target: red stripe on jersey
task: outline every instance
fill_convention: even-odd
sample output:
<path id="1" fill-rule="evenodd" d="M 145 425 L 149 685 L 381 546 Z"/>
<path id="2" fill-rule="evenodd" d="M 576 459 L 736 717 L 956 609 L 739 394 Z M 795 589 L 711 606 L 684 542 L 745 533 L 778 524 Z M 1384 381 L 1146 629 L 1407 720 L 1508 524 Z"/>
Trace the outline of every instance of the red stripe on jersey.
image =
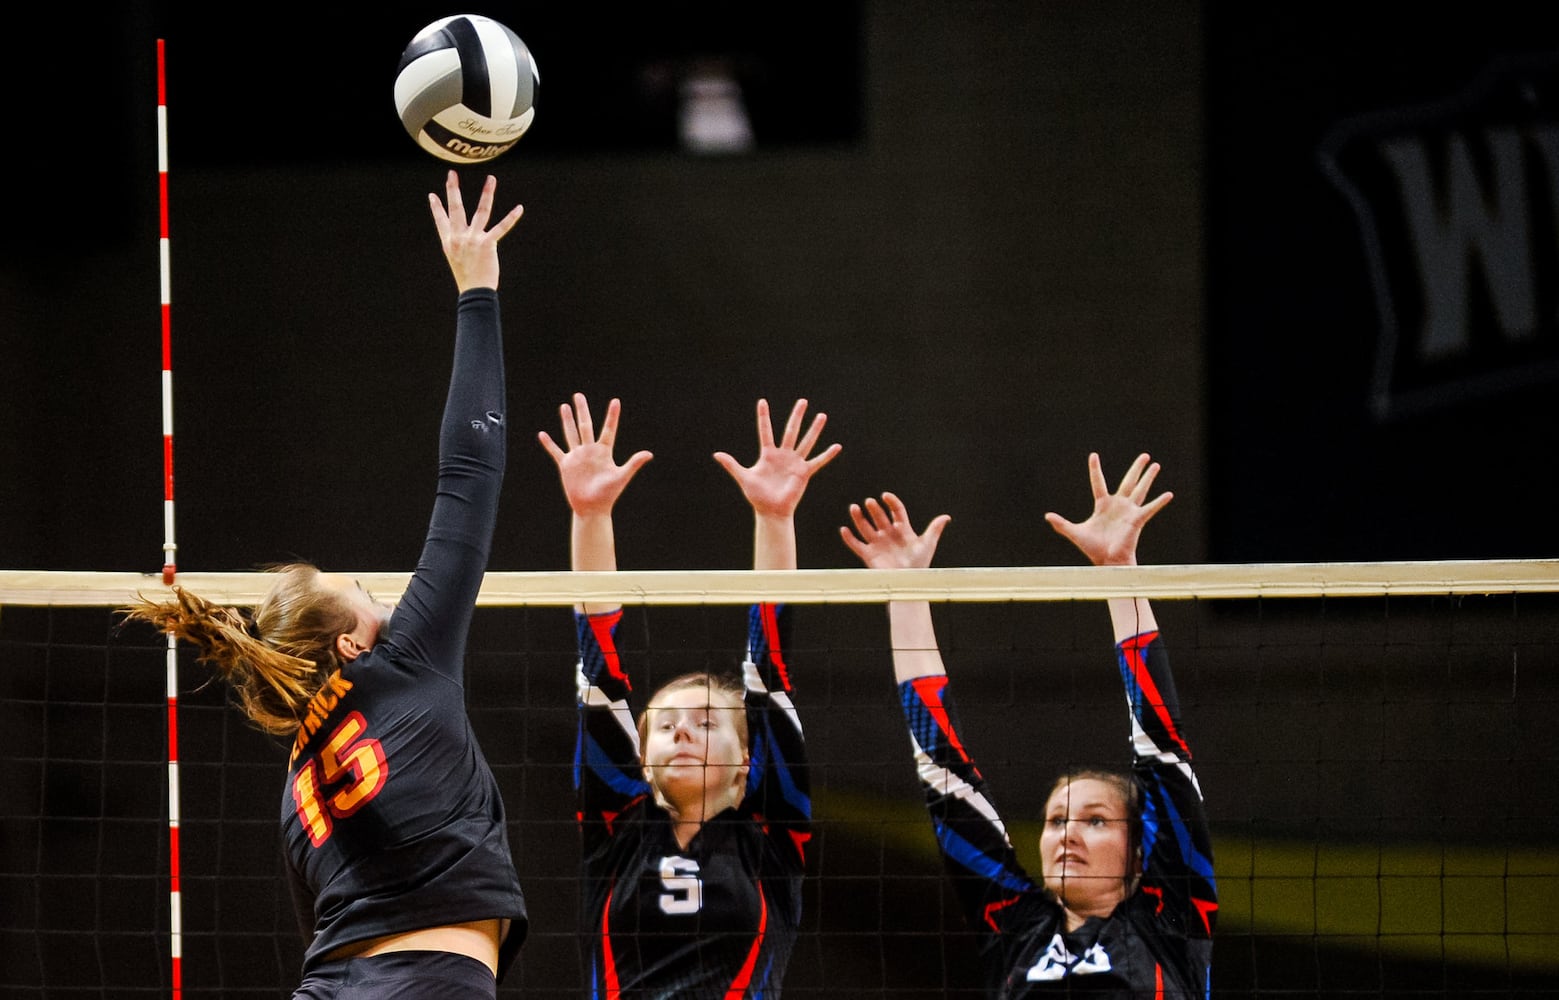
<path id="1" fill-rule="evenodd" d="M 792 829 L 787 831 L 793 843 L 798 861 L 804 866 L 805 864 L 805 845 L 812 837 L 811 833 Z"/>
<path id="2" fill-rule="evenodd" d="M 1007 899 L 988 904 L 985 908 L 984 913 L 985 922 L 997 933 L 1001 933 L 1002 929 L 994 918 L 994 914 L 998 911 L 1017 902 L 1019 897 L 1012 897 Z"/>
<path id="3" fill-rule="evenodd" d="M 1159 634 L 1155 631 L 1137 636 L 1122 643 L 1122 649 L 1127 655 L 1129 666 L 1138 686 L 1142 691 L 1152 709 L 1169 736 L 1189 760 L 1191 756 L 1190 750 L 1169 717 L 1163 699 L 1147 669 L 1143 651 Z"/>
<path id="4" fill-rule="evenodd" d="M 1141 891 L 1145 894 L 1150 895 L 1156 898 L 1157 902 L 1154 912 L 1157 915 L 1162 913 L 1164 907 L 1163 894 L 1163 888 L 1154 886 L 1142 886 Z"/>
<path id="5" fill-rule="evenodd" d="M 607 1000 L 616 1000 L 620 997 L 621 989 L 612 951 L 609 924 L 610 905 L 615 889 L 609 891 L 602 912 L 601 934 L 602 940 L 602 957 L 604 984 Z"/>
<path id="6" fill-rule="evenodd" d="M 587 619 L 598 645 L 602 651 L 606 666 L 611 675 L 622 682 L 627 689 L 631 690 L 631 683 L 621 668 L 619 657 L 611 631 L 622 618 L 622 609 L 599 616 L 592 616 Z"/>
<path id="7" fill-rule="evenodd" d="M 749 983 L 765 937 L 767 920 L 767 901 L 760 884 L 760 900 L 761 906 L 759 926 L 752 945 L 741 969 L 726 992 L 726 1000 L 742 1000 Z"/>
<path id="8" fill-rule="evenodd" d="M 1154 1000 L 1163 1000 L 1164 995 L 1163 982 L 1163 970 L 1161 964 L 1155 963 L 1155 983 Z"/>
<path id="9" fill-rule="evenodd" d="M 944 674 L 913 679 L 910 683 L 947 738 L 949 745 L 953 747 L 965 762 L 969 762 L 969 757 L 953 728 L 943 704 L 942 695 L 948 680 Z"/>
<path id="10" fill-rule="evenodd" d="M 602 810 L 598 818 L 605 824 L 609 835 L 615 835 L 615 822 L 620 815 L 635 807 L 646 798 L 645 794 L 640 794 L 622 805 L 617 811 L 607 810 Z M 584 814 L 580 813 L 581 821 Z"/>
<path id="11" fill-rule="evenodd" d="M 1219 909 L 1217 901 L 1198 899 L 1193 897 L 1191 901 L 1202 921 L 1208 938 L 1212 936 L 1211 923 L 1211 915 Z"/>
<path id="12" fill-rule="evenodd" d="M 777 669 L 779 679 L 784 690 L 789 693 L 792 688 L 787 666 L 784 662 L 779 637 L 776 605 L 764 603 L 760 605 L 760 621 L 767 640 L 770 659 Z"/>

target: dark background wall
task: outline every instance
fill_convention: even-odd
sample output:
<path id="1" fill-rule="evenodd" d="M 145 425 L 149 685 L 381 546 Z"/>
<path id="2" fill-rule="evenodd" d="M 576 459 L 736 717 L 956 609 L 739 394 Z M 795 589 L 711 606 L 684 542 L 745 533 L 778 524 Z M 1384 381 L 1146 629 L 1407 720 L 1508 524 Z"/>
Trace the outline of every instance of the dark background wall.
<path id="1" fill-rule="evenodd" d="M 1314 4 L 1280 14 L 1237 3 L 1209 6 L 1205 81 L 1209 527 L 1212 556 L 1221 561 L 1553 556 L 1557 546 L 1544 498 L 1517 486 L 1555 443 L 1551 398 L 1559 355 L 1555 292 L 1555 27 L 1552 9 L 1504 4 L 1453 4 L 1426 18 L 1405 4 Z"/>
<path id="2" fill-rule="evenodd" d="M 749 562 L 750 515 L 710 452 L 754 453 L 753 401 L 810 398 L 846 451 L 811 487 L 799 520 L 803 566 L 850 566 L 834 532 L 850 501 L 891 488 L 923 519 L 951 512 L 941 566 L 1076 563 L 1040 515 L 1086 511 L 1085 454 L 1097 448 L 1113 475 L 1141 449 L 1162 460 L 1176 500 L 1152 525 L 1142 556 L 1154 563 L 1550 556 L 1559 545 L 1547 491 L 1554 367 L 1551 15 L 1513 3 L 1454 4 L 1433 18 L 1410 5 L 1311 5 L 1288 15 L 1227 3 L 912 3 L 662 7 L 606 30 L 602 12 L 490 6 L 534 48 L 543 74 L 536 126 L 491 172 L 528 213 L 503 250 L 512 456 L 492 569 L 565 569 L 568 519 L 550 463 L 532 439 L 574 390 L 625 401 L 621 448 L 656 451 L 618 512 L 624 568 L 741 568 Z M 398 3 L 247 11 L 234 29 L 199 5 L 148 4 L 79 26 L 68 55 L 27 48 L 7 64 L 10 93 L 48 91 L 47 109 L 13 134 L 0 280 L 0 568 L 156 571 L 163 559 L 153 40 L 168 39 L 177 559 L 182 570 L 241 570 L 295 554 L 343 571 L 407 569 L 428 513 L 454 297 L 424 203 L 444 171 L 400 132 L 388 98 L 398 49 L 443 7 Z M 1226 843 L 1328 843 L 1526 846 L 1552 842 L 1553 794 L 1520 776 L 1557 756 L 1537 719 L 1554 701 L 1547 609 L 1484 608 L 1339 608 L 1320 613 L 1172 605 L 1162 610 L 1197 711 L 1201 768 Z M 160 661 L 86 623 L 77 655 L 36 652 L 36 632 L 75 631 L 4 610 L 11 816 L 6 871 L 26 876 L 6 968 L 45 968 L 88 991 L 128 981 L 38 956 L 57 921 L 40 863 L 65 878 L 159 865 Z M 885 681 L 880 608 L 834 608 L 802 619 L 809 730 L 824 770 L 819 812 L 840 825 L 821 859 L 797 989 L 958 990 L 970 971 L 946 910 L 874 934 L 940 896 L 935 866 L 899 845 L 896 807 L 914 803 Z M 190 665 L 186 745 L 192 927 L 192 977 L 268 994 L 296 960 L 273 880 L 275 749 L 235 720 Z M 567 771 L 569 634 L 550 611 L 485 616 L 472 649 L 475 718 L 509 796 L 539 932 L 523 973 L 526 992 L 570 988 Z M 947 608 L 942 635 L 965 684 L 969 732 L 1026 734 L 986 753 L 1011 818 L 1037 815 L 1033 793 L 1058 761 L 1117 753 L 1114 679 L 1095 676 L 1103 612 Z M 1342 958 L 1253 889 L 1226 902 L 1219 982 L 1232 995 L 1282 983 L 1314 995 L 1413 982 L 1455 996 L 1457 958 Z M 679 151 L 635 67 L 663 74 L 705 43 L 742 52 L 760 142 L 755 154 L 712 159 Z M 711 609 L 644 626 L 649 672 L 728 653 L 741 625 Z M 1038 726 L 1017 660 L 1043 641 L 1064 688 L 1065 733 Z M 1457 288 L 1465 317 L 1451 351 L 1422 347 L 1430 289 Z M 1391 151 L 1428 149 L 1431 221 L 1416 219 Z M 165 883 L 134 879 L 130 903 L 93 877 L 94 913 L 156 913 Z M 89 777 L 42 762 L 78 738 L 100 747 Z M 1519 168 L 1502 171 L 1500 134 L 1516 134 Z M 1233 886 L 1256 850 L 1221 854 Z M 143 935 L 123 950 L 151 979 Z M 1477 196 L 1454 186 L 1462 147 Z M 1513 58 L 1496 85 L 1478 88 L 1481 71 Z M 1384 651 L 1382 636 L 1425 643 Z"/>
<path id="3" fill-rule="evenodd" d="M 777 92 L 844 57 L 857 82 L 804 98 L 832 123 L 845 108 L 860 120 L 846 138 L 783 142 L 747 157 L 702 160 L 642 141 L 605 152 L 549 136 L 549 92 L 568 97 L 567 73 L 589 85 L 598 33 L 583 14 L 564 19 L 557 52 L 533 41 L 543 80 L 534 133 L 492 167 L 504 198 L 524 200 L 529 214 L 505 256 L 515 450 L 494 569 L 565 567 L 566 511 L 533 431 L 557 428 L 556 406 L 576 390 L 625 400 L 624 445 L 659 453 L 631 497 L 647 521 L 621 532 L 625 567 L 745 566 L 748 558 L 742 501 L 709 454 L 754 451 L 753 401 L 811 398 L 847 452 L 808 498 L 802 537 L 806 565 L 846 565 L 851 557 L 831 534 L 850 500 L 893 488 L 920 514 L 954 513 L 947 564 L 1027 563 L 1068 559 L 1065 549 L 1035 529 L 1040 506 L 1078 510 L 1086 500 L 1085 452 L 1098 447 L 1117 469 L 1140 449 L 1158 453 L 1188 501 L 1165 520 L 1155 558 L 1194 561 L 1207 549 L 1196 499 L 1203 474 L 1200 234 L 1200 23 L 1183 7 L 844 5 L 767 12 L 781 38 L 825 32 L 824 56 L 783 47 Z M 274 8 L 208 77 L 189 77 L 177 18 L 167 31 L 176 498 L 181 567 L 242 570 L 287 549 L 342 568 L 403 568 L 420 539 L 427 489 L 453 297 L 423 199 L 442 184 L 442 167 L 399 133 L 388 93 L 400 40 L 329 69 L 329 79 L 380 81 L 349 122 L 307 83 L 307 56 L 264 44 L 287 18 Z M 162 543 L 153 52 L 149 35 L 114 42 L 125 75 L 89 96 L 133 122 L 129 159 L 71 158 L 52 166 L 80 185 L 24 199 L 3 279 L 19 365 L 6 366 L 6 469 L 4 561 L 11 566 L 131 570 L 159 562 Z M 393 5 L 375 18 L 395 40 L 431 19 L 428 5 Z M 668 26 L 695 21 L 702 6 L 671 7 Z M 278 122 L 272 91 L 298 95 Z"/>

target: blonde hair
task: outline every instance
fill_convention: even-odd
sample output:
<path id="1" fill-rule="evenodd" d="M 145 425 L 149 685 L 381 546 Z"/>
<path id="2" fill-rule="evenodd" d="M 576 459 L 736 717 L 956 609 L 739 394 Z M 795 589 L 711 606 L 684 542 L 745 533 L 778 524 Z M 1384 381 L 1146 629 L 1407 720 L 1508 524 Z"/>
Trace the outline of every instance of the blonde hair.
<path id="1" fill-rule="evenodd" d="M 650 713 L 654 710 L 656 701 L 660 696 L 679 690 L 694 688 L 704 688 L 709 693 L 711 706 L 716 693 L 728 696 L 736 702 L 735 725 L 743 752 L 750 752 L 749 726 L 745 706 L 745 687 L 740 679 L 731 675 L 706 672 L 695 672 L 679 676 L 667 682 L 654 692 L 640 716 L 637 724 L 640 747 L 644 746 L 647 739 Z"/>
<path id="2" fill-rule="evenodd" d="M 144 621 L 198 647 L 198 661 L 211 667 L 230 685 L 241 711 L 258 729 L 277 735 L 292 736 L 305 715 L 307 706 L 331 672 L 343 666 L 335 650 L 336 637 L 355 628 L 355 613 L 341 596 L 316 584 L 321 571 L 310 563 L 296 562 L 265 567 L 278 577 L 251 617 L 239 608 L 218 605 L 175 585 L 172 600 L 155 601 L 142 597 L 133 605 L 119 610 L 127 620 Z"/>

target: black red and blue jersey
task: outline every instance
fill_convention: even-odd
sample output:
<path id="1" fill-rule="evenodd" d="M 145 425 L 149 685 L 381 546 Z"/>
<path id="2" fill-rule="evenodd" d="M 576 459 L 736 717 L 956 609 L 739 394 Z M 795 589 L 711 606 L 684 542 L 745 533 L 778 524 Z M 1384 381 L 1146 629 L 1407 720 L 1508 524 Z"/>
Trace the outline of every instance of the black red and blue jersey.
<path id="1" fill-rule="evenodd" d="M 1022 869 L 981 775 L 958 735 L 954 707 L 944 674 L 902 682 L 900 692 L 918 771 L 941 852 L 966 921 L 976 934 L 987 994 L 1004 1000 L 1034 996 L 1077 995 L 1155 1000 L 1205 1000 L 1210 994 L 1210 959 L 1217 904 L 1210 839 L 1201 793 L 1191 766 L 1191 753 L 1181 733 L 1178 700 L 1163 643 L 1155 630 L 1121 642 L 1115 647 L 1131 717 L 1132 772 L 1142 801 L 1142 876 L 1135 891 L 1107 917 L 1090 919 L 1068 933 L 1063 907 Z"/>
<path id="2" fill-rule="evenodd" d="M 583 933 L 591 954 L 589 996 L 602 1000 L 778 998 L 799 923 L 806 843 L 810 837 L 811 801 L 802 729 L 791 699 L 791 684 L 781 641 L 784 607 L 762 603 L 751 608 L 743 674 L 748 720 L 751 765 L 742 802 L 707 821 L 685 848 L 678 845 L 670 816 L 655 801 L 641 770 L 639 738 L 630 698 L 632 686 L 620 663 L 614 635 L 623 612 L 589 616 L 575 613 L 580 653 L 576 677 L 579 712 L 575 772 L 583 860 L 581 894 Z"/>
<path id="3" fill-rule="evenodd" d="M 511 921 L 500 949 L 498 975 L 501 981 L 526 936 L 526 907 L 509 846 L 503 800 L 467 717 L 463 676 L 466 640 L 489 556 L 506 456 L 504 367 L 497 295 L 493 289 L 471 289 L 459 296 L 453 368 L 440 428 L 438 487 L 426 539 L 413 576 L 376 645 L 332 676 L 314 699 L 294 742 L 279 815 L 298 917 L 307 938 L 305 973 L 342 945 L 388 934 L 491 918 Z"/>

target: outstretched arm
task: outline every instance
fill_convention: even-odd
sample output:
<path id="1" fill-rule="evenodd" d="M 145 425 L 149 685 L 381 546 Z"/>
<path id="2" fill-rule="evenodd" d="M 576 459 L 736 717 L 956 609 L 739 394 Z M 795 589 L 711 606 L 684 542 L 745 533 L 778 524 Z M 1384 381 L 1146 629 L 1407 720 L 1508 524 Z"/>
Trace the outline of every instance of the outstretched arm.
<path id="1" fill-rule="evenodd" d="M 631 684 L 621 665 L 615 641 L 618 604 L 576 604 L 575 624 L 580 658 L 576 666 L 576 698 L 579 711 L 574 778 L 579 800 L 583 855 L 589 860 L 611 840 L 611 819 L 646 789 L 639 766 L 639 741 L 629 702 Z M 559 406 L 564 444 L 560 446 L 544 431 L 537 438 L 556 464 L 571 513 L 571 565 L 575 571 L 608 572 L 616 570 L 612 509 L 635 473 L 652 458 L 648 451 L 637 452 L 619 467 L 612 456 L 620 414 L 620 401 L 612 398 L 598 434 L 585 396 L 576 392 L 572 403 Z"/>
<path id="2" fill-rule="evenodd" d="M 1143 883 L 1161 896 L 1160 912 L 1174 914 L 1192 937 L 1211 937 L 1216 916 L 1217 902 L 1210 837 L 1200 789 L 1191 767 L 1191 754 L 1181 727 L 1179 701 L 1162 638 L 1146 599 L 1120 599 L 1109 601 L 1116 639 L 1117 661 L 1132 712 L 1134 770 L 1143 793 Z M 1088 457 L 1095 510 L 1079 525 L 1050 512 L 1045 516 L 1055 530 L 1073 542 L 1096 565 L 1136 565 L 1136 545 L 1143 526 L 1173 498 L 1167 491 L 1148 501 L 1148 494 L 1160 468 L 1143 453 L 1133 462 L 1114 493 L 1109 493 L 1096 452 Z"/>
<path id="3" fill-rule="evenodd" d="M 1136 549 L 1143 526 L 1174 497 L 1167 491 L 1148 501 L 1147 496 L 1161 467 L 1145 453 L 1140 454 L 1126 472 L 1114 494 L 1109 491 L 1097 453 L 1090 453 L 1088 463 L 1094 506 L 1090 516 L 1082 523 L 1074 523 L 1051 511 L 1044 517 L 1057 532 L 1068 539 L 1097 566 L 1132 566 L 1137 564 Z M 1158 629 L 1147 599 L 1116 598 L 1108 601 L 1116 642 Z"/>
<path id="4" fill-rule="evenodd" d="M 466 637 L 491 547 L 507 453 L 505 414 L 507 397 L 498 293 L 500 241 L 514 228 L 524 210 L 518 205 L 492 223 L 496 179 L 487 176 L 478 202 L 468 218 L 456 172 L 449 171 L 443 199 L 430 192 L 429 204 L 440 243 L 458 289 L 453 359 L 439 430 L 439 480 L 428 531 L 412 579 L 393 613 L 391 630 L 403 648 L 458 681 L 462 679 Z"/>
<path id="5" fill-rule="evenodd" d="M 950 520 L 950 515 L 940 515 L 931 521 L 924 532 L 917 535 L 912 526 L 905 505 L 894 493 L 885 492 L 880 503 L 876 498 L 868 498 L 863 505 L 851 504 L 850 515 L 855 531 L 843 525 L 839 531 L 844 542 L 869 569 L 924 568 L 930 565 L 939 539 Z M 915 678 L 945 674 L 945 669 L 936 640 L 929 601 L 891 601 L 888 606 L 896 682 L 902 683 Z"/>
<path id="6" fill-rule="evenodd" d="M 752 723 L 749 742 L 750 765 L 743 808 L 754 808 L 764 816 L 768 835 L 799 873 L 805 866 L 804 846 L 811 833 L 810 777 L 801 722 L 791 700 L 792 687 L 784 642 L 789 610 L 773 601 L 762 601 L 751 607 L 743 670 L 744 698 Z M 755 570 L 793 570 L 798 566 L 794 514 L 812 476 L 838 454 L 842 446 L 834 443 L 813 456 L 827 419 L 819 412 L 803 433 L 807 400 L 796 400 L 777 444 L 766 399 L 759 399 L 756 410 L 760 454 L 752 466 L 743 468 L 729 453 L 717 452 L 713 457 L 735 480 L 755 514 L 753 565 Z"/>
<path id="7" fill-rule="evenodd" d="M 557 465 L 564 492 L 573 513 L 571 524 L 571 563 L 573 570 L 609 572 L 617 569 L 612 509 L 632 478 L 654 456 L 648 451 L 637 451 L 622 465 L 617 465 L 612 454 L 620 416 L 620 400 L 611 399 L 598 436 L 594 429 L 591 414 L 584 394 L 575 393 L 572 406 L 563 403 L 559 409 L 566 448 L 559 446 L 545 431 L 537 433 L 539 441 Z M 576 609 L 589 615 L 615 611 L 617 604 L 577 605 Z"/>
<path id="8" fill-rule="evenodd" d="M 736 481 L 754 511 L 755 523 L 753 567 L 758 570 L 797 568 L 797 550 L 794 526 L 794 513 L 812 476 L 835 458 L 842 448 L 837 442 L 811 457 L 827 421 L 826 414 L 818 413 L 803 435 L 802 427 L 808 403 L 805 399 L 796 400 L 779 443 L 775 442 L 767 400 L 760 399 L 756 405 L 760 454 L 752 467 L 744 467 L 728 453 L 716 452 L 713 457 Z"/>
<path id="9" fill-rule="evenodd" d="M 1005 934 L 1019 898 L 1036 890 L 1019 862 L 980 773 L 956 729 L 956 707 L 934 633 L 929 601 L 893 601 L 888 604 L 896 680 L 917 774 L 943 859 L 968 924 L 986 940 Z M 844 543 L 871 569 L 924 568 L 930 565 L 940 536 L 951 519 L 945 514 L 932 519 L 922 534 L 914 532 L 904 503 L 893 493 L 884 493 L 880 502 L 872 498 L 849 508 L 854 532 L 846 525 L 839 530 Z"/>

